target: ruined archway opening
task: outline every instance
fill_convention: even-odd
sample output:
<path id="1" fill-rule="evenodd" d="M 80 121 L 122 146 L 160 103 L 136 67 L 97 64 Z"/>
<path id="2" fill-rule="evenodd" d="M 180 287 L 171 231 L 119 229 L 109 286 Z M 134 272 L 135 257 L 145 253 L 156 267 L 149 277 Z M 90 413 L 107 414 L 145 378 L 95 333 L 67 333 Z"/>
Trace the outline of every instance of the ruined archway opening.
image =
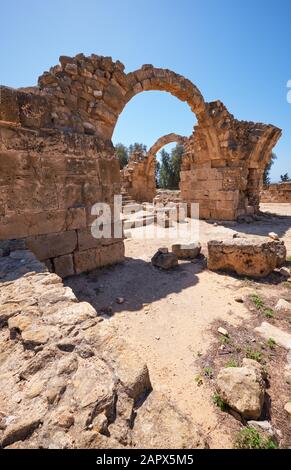
<path id="1" fill-rule="evenodd" d="M 140 93 L 132 98 L 127 104 L 117 120 L 112 139 L 115 149 L 115 154 L 120 161 L 121 177 L 121 185 L 124 192 L 128 191 L 132 199 L 141 202 L 151 202 L 155 196 L 157 187 L 161 186 L 166 189 L 179 190 L 181 150 L 175 157 L 173 149 L 186 135 L 191 135 L 197 122 L 196 116 L 190 108 L 188 104 L 166 92 L 156 91 L 149 91 L 145 93 Z M 169 159 L 170 163 L 168 175 L 165 175 L 165 165 L 161 163 L 160 150 L 171 142 Z M 160 169 L 164 175 L 160 182 Z"/>

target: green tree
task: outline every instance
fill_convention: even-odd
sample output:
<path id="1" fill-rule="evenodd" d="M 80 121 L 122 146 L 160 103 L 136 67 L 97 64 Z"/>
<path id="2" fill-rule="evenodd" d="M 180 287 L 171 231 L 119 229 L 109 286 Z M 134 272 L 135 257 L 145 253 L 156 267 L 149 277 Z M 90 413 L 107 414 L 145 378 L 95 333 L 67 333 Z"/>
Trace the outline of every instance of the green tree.
<path id="1" fill-rule="evenodd" d="M 155 166 L 155 175 L 156 187 L 159 188 L 160 186 L 159 177 L 160 179 L 160 170 L 161 166 L 159 161 L 157 160 L 156 159 Z"/>
<path id="2" fill-rule="evenodd" d="M 171 155 L 163 149 L 160 153 L 161 161 L 158 178 L 159 182 L 159 187 L 166 189 L 179 189 L 180 174 L 182 158 L 184 153 L 184 146 L 178 143 L 171 151 Z"/>
<path id="3" fill-rule="evenodd" d="M 135 142 L 135 143 L 130 145 L 128 148 L 128 153 L 130 157 L 134 152 L 139 152 L 146 153 L 147 150 L 147 146 L 145 144 L 141 143 L 139 143 Z"/>
<path id="4" fill-rule="evenodd" d="M 280 182 L 290 182 L 291 180 L 289 177 L 288 173 L 284 173 L 286 174 L 280 175 Z"/>
<path id="5" fill-rule="evenodd" d="M 179 189 L 180 175 L 181 168 L 182 158 L 184 154 L 184 148 L 182 144 L 178 143 L 177 144 L 172 150 L 171 153 L 172 179 L 171 184 L 171 189 Z"/>
<path id="6" fill-rule="evenodd" d="M 128 163 L 128 150 L 122 143 L 118 143 L 115 147 L 116 150 L 115 153 L 116 156 L 119 161 L 120 167 L 120 169 L 123 169 Z"/>
<path id="7" fill-rule="evenodd" d="M 172 178 L 172 168 L 170 154 L 163 149 L 160 153 L 161 158 L 161 162 L 159 174 L 159 187 L 165 189 L 170 189 L 170 186 Z"/>
<path id="8" fill-rule="evenodd" d="M 263 183 L 266 187 L 267 186 L 269 185 L 271 181 L 270 180 L 270 172 L 272 165 L 273 167 L 274 162 L 277 158 L 276 154 L 273 152 L 272 152 L 270 161 L 269 162 L 266 166 L 264 171 L 263 178 Z"/>

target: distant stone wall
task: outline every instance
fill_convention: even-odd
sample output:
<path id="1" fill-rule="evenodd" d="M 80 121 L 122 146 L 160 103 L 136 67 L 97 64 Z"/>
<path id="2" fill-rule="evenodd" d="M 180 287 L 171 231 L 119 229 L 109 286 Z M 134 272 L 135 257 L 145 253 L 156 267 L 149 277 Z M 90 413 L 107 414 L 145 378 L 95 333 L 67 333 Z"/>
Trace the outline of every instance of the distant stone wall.
<path id="1" fill-rule="evenodd" d="M 120 171 L 121 179 L 121 185 L 122 191 L 133 199 L 138 202 L 152 202 L 156 192 L 155 169 L 155 159 L 149 162 L 148 155 L 141 152 L 134 152 L 130 157 L 128 164 Z"/>
<path id="2" fill-rule="evenodd" d="M 291 203 L 291 182 L 285 182 L 287 183 L 271 184 L 262 190 L 261 195 L 261 202 L 268 203 Z"/>
<path id="3" fill-rule="evenodd" d="M 135 200 L 139 202 L 152 202 L 156 195 L 156 155 L 159 150 L 166 145 L 173 142 L 178 142 L 183 144 L 187 138 L 183 136 L 173 133 L 160 137 L 149 150 L 147 153 L 139 152 L 134 152 L 131 156 L 128 163 L 121 171 L 121 181 L 122 189 Z"/>

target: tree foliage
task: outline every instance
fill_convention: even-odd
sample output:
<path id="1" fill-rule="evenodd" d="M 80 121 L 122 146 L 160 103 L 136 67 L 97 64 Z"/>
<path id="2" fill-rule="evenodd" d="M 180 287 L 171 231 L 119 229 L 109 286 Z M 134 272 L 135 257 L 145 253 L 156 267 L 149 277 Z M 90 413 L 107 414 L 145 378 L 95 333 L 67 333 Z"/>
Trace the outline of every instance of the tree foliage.
<path id="1" fill-rule="evenodd" d="M 276 154 L 273 152 L 272 152 L 270 161 L 269 162 L 266 166 L 264 171 L 263 178 L 263 182 L 264 186 L 268 186 L 270 183 L 271 182 L 270 177 L 270 171 L 274 163 L 277 158 Z"/>
<path id="2" fill-rule="evenodd" d="M 139 143 L 135 142 L 134 144 L 129 145 L 128 149 L 128 153 L 130 157 L 133 154 L 131 153 L 137 152 L 146 153 L 147 149 L 147 146 L 144 144 L 143 143 Z"/>
<path id="3" fill-rule="evenodd" d="M 122 144 L 123 143 L 117 143 L 115 147 L 116 151 L 115 153 L 117 158 L 118 158 L 120 166 L 120 169 L 122 169 L 127 165 L 129 156 L 127 147 Z"/>
<path id="4" fill-rule="evenodd" d="M 166 189 L 179 189 L 180 173 L 182 158 L 184 153 L 184 149 L 183 145 L 178 143 L 171 151 L 171 155 L 163 149 L 160 153 L 161 158 L 161 162 L 159 174 L 159 187 Z"/>
<path id="5" fill-rule="evenodd" d="M 165 189 L 179 189 L 180 174 L 182 158 L 184 153 L 184 148 L 182 144 L 178 143 L 168 154 L 164 149 L 160 152 L 161 162 L 156 160 L 155 176 L 156 180 L 156 186 Z M 121 170 L 128 164 L 130 156 L 135 152 L 140 152 L 144 154 L 147 152 L 147 147 L 144 143 L 137 143 L 132 144 L 127 147 L 121 143 L 115 145 L 116 152 L 115 153 L 119 161 Z"/>
<path id="6" fill-rule="evenodd" d="M 289 173 L 284 173 L 286 174 L 280 175 L 280 182 L 290 182 L 291 180 L 291 179 L 288 174 Z"/>

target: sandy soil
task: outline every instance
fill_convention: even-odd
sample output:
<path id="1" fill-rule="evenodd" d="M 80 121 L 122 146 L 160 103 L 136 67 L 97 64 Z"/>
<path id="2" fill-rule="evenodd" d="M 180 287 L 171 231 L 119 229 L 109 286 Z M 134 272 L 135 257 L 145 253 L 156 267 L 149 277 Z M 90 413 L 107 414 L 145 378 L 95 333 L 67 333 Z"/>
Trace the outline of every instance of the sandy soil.
<path id="1" fill-rule="evenodd" d="M 251 284 L 235 277 L 208 271 L 202 258 L 196 262 L 180 261 L 178 267 L 166 273 L 151 266 L 150 260 L 159 246 L 167 246 L 171 249 L 171 240 L 147 240 L 125 239 L 126 261 L 118 265 L 68 279 L 66 284 L 71 286 L 79 299 L 89 301 L 113 328 L 132 345 L 148 365 L 153 388 L 166 394 L 176 403 L 183 413 L 192 418 L 194 422 L 201 426 L 203 433 L 208 436 L 210 447 L 232 447 L 233 435 L 238 426 L 238 422 L 219 412 L 212 402 L 213 389 L 206 383 L 199 387 L 194 379 L 200 372 L 199 357 L 205 355 L 217 339 L 213 324 L 228 324 L 235 327 L 246 324 L 251 314 L 244 304 L 238 303 L 233 299 L 236 295 L 254 292 Z M 265 236 L 271 231 L 275 231 L 285 242 L 290 256 L 291 252 L 291 204 L 263 204 L 262 210 L 288 216 L 284 218 L 275 217 L 267 221 L 248 224 L 224 224 L 215 225 L 200 220 L 200 240 L 205 254 L 206 241 L 231 236 L 236 232 Z M 115 302 L 119 296 L 126 300 L 120 305 Z"/>

